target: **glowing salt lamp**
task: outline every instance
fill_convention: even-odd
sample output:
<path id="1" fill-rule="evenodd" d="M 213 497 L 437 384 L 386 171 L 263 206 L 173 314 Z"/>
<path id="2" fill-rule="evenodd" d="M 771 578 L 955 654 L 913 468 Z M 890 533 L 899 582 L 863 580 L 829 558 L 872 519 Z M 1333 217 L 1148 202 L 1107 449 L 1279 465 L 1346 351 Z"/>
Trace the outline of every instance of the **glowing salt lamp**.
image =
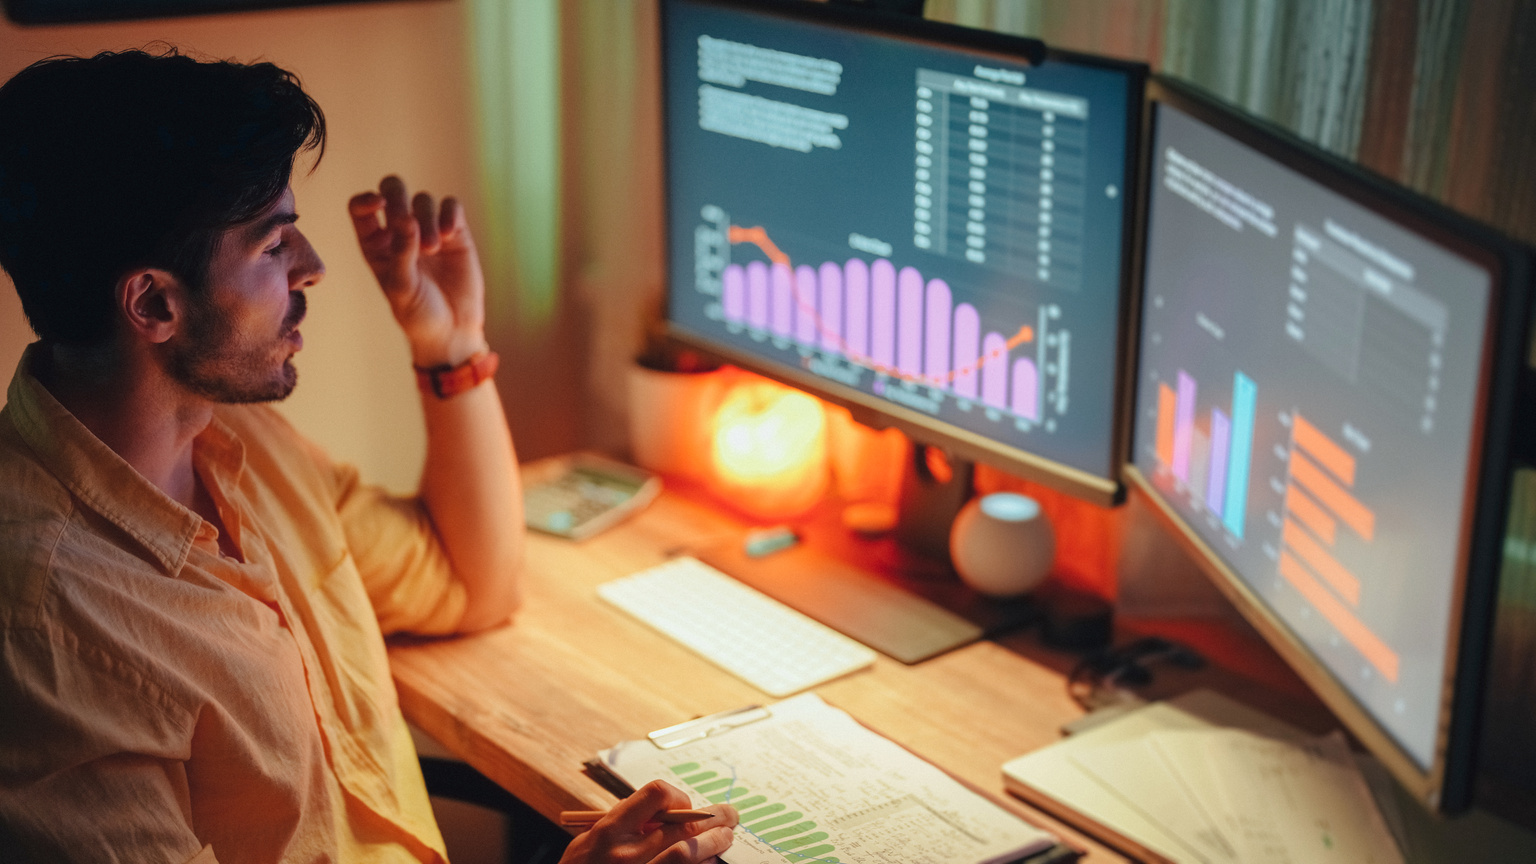
<path id="1" fill-rule="evenodd" d="M 802 514 L 818 503 L 828 486 L 826 424 L 821 404 L 810 396 L 768 381 L 751 381 L 737 385 L 721 402 L 713 424 L 710 486 L 715 493 L 749 515 L 766 520 L 783 519 Z"/>

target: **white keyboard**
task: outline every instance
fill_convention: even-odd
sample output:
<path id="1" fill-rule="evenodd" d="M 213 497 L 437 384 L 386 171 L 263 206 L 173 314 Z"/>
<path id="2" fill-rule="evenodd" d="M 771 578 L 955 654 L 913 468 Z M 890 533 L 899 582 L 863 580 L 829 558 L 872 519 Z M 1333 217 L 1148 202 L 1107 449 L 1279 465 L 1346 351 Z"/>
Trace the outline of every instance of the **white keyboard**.
<path id="1" fill-rule="evenodd" d="M 868 648 L 691 557 L 682 557 L 601 585 L 597 591 L 603 599 L 772 696 L 783 697 L 872 664 L 877 655 Z"/>

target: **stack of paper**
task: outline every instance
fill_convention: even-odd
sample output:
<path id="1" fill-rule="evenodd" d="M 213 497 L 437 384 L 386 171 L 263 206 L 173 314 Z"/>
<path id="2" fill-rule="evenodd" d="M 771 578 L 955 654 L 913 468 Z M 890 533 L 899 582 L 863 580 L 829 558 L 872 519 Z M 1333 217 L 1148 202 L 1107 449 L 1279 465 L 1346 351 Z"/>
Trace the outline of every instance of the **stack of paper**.
<path id="1" fill-rule="evenodd" d="M 1366 864 L 1397 864 L 1402 860 L 1342 737 L 1338 733 L 1318 739 L 1283 741 L 1240 730 L 1160 731 L 1136 740 L 1079 751 L 1071 758 L 1082 769 L 1169 831 L 1189 852 L 1192 860 L 1219 863 L 1282 864 L 1333 861 Z"/>
<path id="2" fill-rule="evenodd" d="M 1402 856 L 1342 735 L 1308 738 L 1276 723 L 1211 723 L 1211 714 L 1236 715 L 1197 701 L 1193 713 L 1167 704 L 1153 705 L 1007 764 L 1004 769 L 1009 788 L 1038 804 L 1048 799 L 1083 817 L 1095 828 L 1104 828 L 1152 859 L 1207 864 L 1310 864 L 1314 862 L 1348 862 L 1352 864 L 1402 864 Z"/>

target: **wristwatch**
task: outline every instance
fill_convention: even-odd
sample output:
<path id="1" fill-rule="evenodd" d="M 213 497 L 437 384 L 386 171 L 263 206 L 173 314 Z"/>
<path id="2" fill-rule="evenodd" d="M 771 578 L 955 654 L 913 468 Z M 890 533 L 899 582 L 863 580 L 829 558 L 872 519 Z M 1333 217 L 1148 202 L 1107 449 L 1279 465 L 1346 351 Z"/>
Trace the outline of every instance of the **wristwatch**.
<path id="1" fill-rule="evenodd" d="M 499 356 L 496 352 L 487 350 L 478 353 L 457 366 L 445 364 L 428 368 L 415 367 L 418 386 L 423 393 L 433 395 L 440 399 L 447 399 L 471 389 L 494 376 L 499 364 Z"/>

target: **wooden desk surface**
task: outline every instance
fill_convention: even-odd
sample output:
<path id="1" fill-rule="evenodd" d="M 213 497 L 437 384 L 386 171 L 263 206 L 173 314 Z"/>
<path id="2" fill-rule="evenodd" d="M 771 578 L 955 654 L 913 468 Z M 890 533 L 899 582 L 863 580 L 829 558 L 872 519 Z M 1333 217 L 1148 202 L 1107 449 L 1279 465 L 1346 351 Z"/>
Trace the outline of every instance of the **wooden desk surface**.
<path id="1" fill-rule="evenodd" d="M 581 763 L 603 748 L 700 715 L 770 701 L 769 697 L 601 601 L 595 586 L 666 559 L 668 551 L 704 546 L 741 533 L 743 523 L 705 504 L 669 492 L 632 520 L 580 544 L 531 533 L 528 544 L 526 604 L 512 626 L 465 638 L 392 643 L 389 656 L 405 716 L 471 765 L 552 820 L 563 810 L 610 807 L 615 799 L 581 772 Z M 1082 713 L 1065 692 L 1061 671 L 998 644 L 983 641 L 912 667 L 881 657 L 873 668 L 816 688 L 823 699 L 999 800 L 1012 810 L 1089 850 L 1088 862 L 1125 861 L 1122 857 L 1006 794 L 999 767 L 1005 760 L 1058 740 L 1060 725 Z"/>

